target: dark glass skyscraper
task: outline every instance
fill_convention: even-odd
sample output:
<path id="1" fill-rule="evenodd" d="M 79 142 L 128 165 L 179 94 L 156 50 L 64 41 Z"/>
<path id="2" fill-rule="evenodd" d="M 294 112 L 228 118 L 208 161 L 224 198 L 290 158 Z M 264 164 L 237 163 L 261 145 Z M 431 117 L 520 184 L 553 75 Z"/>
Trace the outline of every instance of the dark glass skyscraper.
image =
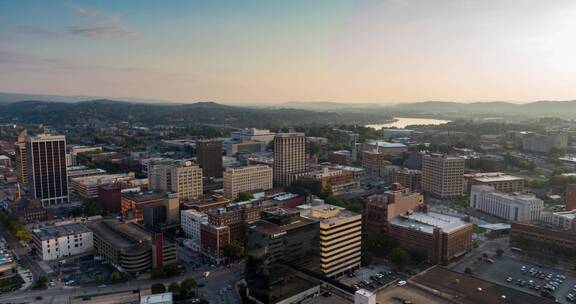
<path id="1" fill-rule="evenodd" d="M 246 240 L 247 263 L 246 268 L 246 278 L 249 296 L 263 303 L 274 303 L 314 289 L 318 286 L 317 281 L 301 272 L 301 270 L 320 273 L 320 247 L 319 222 L 301 217 L 298 212 L 290 212 L 282 209 L 262 212 L 261 220 L 249 224 Z"/>
<path id="2" fill-rule="evenodd" d="M 214 177 L 219 178 L 223 176 L 222 143 L 220 140 L 196 140 L 196 155 L 198 164 L 202 168 L 202 172 L 204 177 Z"/>
<path id="3" fill-rule="evenodd" d="M 28 137 L 26 141 L 27 168 L 28 174 L 28 188 L 33 199 L 37 199 L 41 201 L 43 207 L 57 207 L 68 203 L 68 190 L 66 164 L 66 143 L 65 136 L 45 134 L 41 134 L 36 136 Z"/>

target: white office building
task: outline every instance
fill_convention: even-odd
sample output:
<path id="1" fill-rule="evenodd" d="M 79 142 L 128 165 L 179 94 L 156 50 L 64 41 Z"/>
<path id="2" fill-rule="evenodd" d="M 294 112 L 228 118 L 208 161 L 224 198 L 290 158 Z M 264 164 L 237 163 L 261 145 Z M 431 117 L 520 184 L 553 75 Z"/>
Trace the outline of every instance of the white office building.
<path id="1" fill-rule="evenodd" d="M 65 225 L 45 227 L 38 229 L 32 230 L 32 237 L 33 245 L 36 249 L 37 255 L 44 261 L 52 261 L 61 259 L 86 253 L 93 250 L 93 233 L 86 227 L 77 223 Z"/>
<path id="2" fill-rule="evenodd" d="M 191 209 L 186 210 L 181 210 L 181 226 L 182 230 L 185 234 L 191 241 L 189 244 L 191 244 L 193 248 L 192 249 L 200 249 L 200 237 L 201 235 L 200 228 L 202 224 L 208 224 L 208 218 L 207 214 Z"/>
<path id="3" fill-rule="evenodd" d="M 470 207 L 509 221 L 532 221 L 540 219 L 543 208 L 543 201 L 532 195 L 526 194 L 497 192 L 493 187 L 487 186 L 480 186 L 476 185 L 471 187 L 470 203 Z"/>

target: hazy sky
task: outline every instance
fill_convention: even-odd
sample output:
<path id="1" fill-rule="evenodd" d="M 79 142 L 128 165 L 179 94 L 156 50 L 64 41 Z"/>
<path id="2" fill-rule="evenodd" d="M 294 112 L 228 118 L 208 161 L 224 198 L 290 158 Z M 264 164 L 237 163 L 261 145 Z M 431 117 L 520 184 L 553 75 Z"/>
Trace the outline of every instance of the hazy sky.
<path id="1" fill-rule="evenodd" d="M 51 94 L 154 98 L 178 101 L 208 100 L 231 103 L 273 103 L 289 101 L 390 102 L 434 100 L 483 101 L 493 100 L 508 101 L 558 100 L 576 99 L 576 0 L 564 0 L 245 0 L 151 1 L 143 0 L 80 1 L 68 0 L 0 0 L 0 91 Z"/>

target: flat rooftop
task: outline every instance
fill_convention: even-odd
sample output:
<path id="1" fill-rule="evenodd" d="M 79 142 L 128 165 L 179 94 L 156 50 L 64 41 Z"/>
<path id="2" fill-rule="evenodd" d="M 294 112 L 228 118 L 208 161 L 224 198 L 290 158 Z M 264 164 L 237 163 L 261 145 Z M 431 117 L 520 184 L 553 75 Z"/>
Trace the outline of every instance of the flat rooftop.
<path id="1" fill-rule="evenodd" d="M 119 248 L 129 248 L 137 245 L 143 242 L 150 241 L 152 237 L 150 233 L 142 227 L 133 223 L 123 223 L 115 219 L 110 219 L 106 220 L 96 221 L 88 224 L 88 226 L 96 235 Z"/>
<path id="2" fill-rule="evenodd" d="M 374 292 L 376 295 L 376 299 L 378 303 L 396 303 L 400 304 L 404 301 L 411 301 L 412 303 L 427 304 L 449 304 L 454 303 L 435 295 L 429 291 L 409 283 L 401 287 L 391 284 Z M 398 299 L 404 299 L 401 301 Z"/>
<path id="3" fill-rule="evenodd" d="M 452 303 L 473 304 L 491 304 L 498 303 L 515 304 L 536 303 L 543 304 L 554 303 L 554 301 L 538 296 L 533 295 L 501 285 L 496 284 L 473 277 L 465 275 L 439 266 L 435 266 L 418 274 L 410 279 L 409 284 L 429 290 L 440 297 L 448 300 Z"/>
<path id="4" fill-rule="evenodd" d="M 255 229 L 264 233 L 269 234 L 275 234 L 284 232 L 301 227 L 302 227 L 315 222 L 315 221 L 303 217 L 299 217 L 298 219 L 287 224 L 283 225 L 278 225 L 274 223 L 263 220 L 259 220 L 254 222 L 249 225 Z"/>
<path id="5" fill-rule="evenodd" d="M 44 240 L 52 239 L 64 236 L 72 235 L 89 232 L 91 231 L 83 225 L 76 223 L 72 224 L 57 226 L 51 226 L 38 229 L 34 229 L 33 232 L 39 239 Z"/>
<path id="6" fill-rule="evenodd" d="M 163 199 L 165 197 L 165 193 L 148 191 L 146 192 L 128 192 L 122 193 L 122 197 L 125 197 L 138 203 L 143 202 L 159 200 Z"/>
<path id="7" fill-rule="evenodd" d="M 401 226 L 410 229 L 422 231 L 426 233 L 433 233 L 434 228 L 440 228 L 445 232 L 449 233 L 460 229 L 471 224 L 463 219 L 458 217 L 448 215 L 435 212 L 430 212 L 426 213 L 420 212 L 413 212 L 412 214 L 399 216 L 389 221 L 393 225 Z"/>
<path id="8" fill-rule="evenodd" d="M 498 182 L 513 181 L 517 181 L 524 180 L 523 178 L 514 176 L 499 172 L 493 172 L 491 173 L 481 173 L 466 175 L 465 173 L 465 177 L 470 177 L 475 180 L 485 183 Z"/>
<path id="9" fill-rule="evenodd" d="M 381 148 L 407 148 L 407 146 L 401 143 L 395 143 L 379 140 L 371 140 L 367 141 L 368 146 L 369 145 L 376 146 L 376 145 Z"/>

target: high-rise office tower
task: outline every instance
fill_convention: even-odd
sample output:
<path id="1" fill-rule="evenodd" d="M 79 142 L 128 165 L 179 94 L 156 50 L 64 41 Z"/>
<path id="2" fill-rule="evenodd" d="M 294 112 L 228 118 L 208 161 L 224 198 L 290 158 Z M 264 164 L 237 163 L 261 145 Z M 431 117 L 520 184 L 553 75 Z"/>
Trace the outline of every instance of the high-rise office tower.
<path id="1" fill-rule="evenodd" d="M 153 162 L 149 164 L 148 172 L 149 186 L 152 190 L 171 192 L 176 192 L 180 198 L 187 199 L 199 198 L 203 194 L 202 175 L 202 171 L 198 165 L 191 161 L 175 160 L 160 160 L 162 161 Z"/>
<path id="2" fill-rule="evenodd" d="M 464 173 L 465 161 L 462 157 L 457 157 L 440 154 L 431 154 L 429 155 L 425 155 L 422 160 L 422 190 L 438 198 L 452 198 L 461 195 L 464 191 Z"/>
<path id="3" fill-rule="evenodd" d="M 26 138 L 27 171 L 28 175 L 28 187 L 33 199 L 37 199 L 41 201 L 43 207 L 57 207 L 68 203 L 68 190 L 66 164 L 66 141 L 65 136 L 59 135 L 42 134 Z"/>
<path id="4" fill-rule="evenodd" d="M 222 146 L 222 142 L 219 140 L 196 140 L 196 151 L 197 161 L 201 168 L 204 177 L 214 177 L 219 178 L 223 176 Z"/>
<path id="5" fill-rule="evenodd" d="M 23 130 L 19 135 L 17 141 L 15 145 L 16 159 L 16 167 L 17 179 L 21 186 L 27 186 L 28 182 L 27 170 L 26 147 L 27 130 Z"/>
<path id="6" fill-rule="evenodd" d="M 284 186 L 290 183 L 290 174 L 304 172 L 306 169 L 306 164 L 305 151 L 306 141 L 304 133 L 278 133 L 274 139 L 274 158 L 273 169 L 274 183 L 278 186 Z"/>

